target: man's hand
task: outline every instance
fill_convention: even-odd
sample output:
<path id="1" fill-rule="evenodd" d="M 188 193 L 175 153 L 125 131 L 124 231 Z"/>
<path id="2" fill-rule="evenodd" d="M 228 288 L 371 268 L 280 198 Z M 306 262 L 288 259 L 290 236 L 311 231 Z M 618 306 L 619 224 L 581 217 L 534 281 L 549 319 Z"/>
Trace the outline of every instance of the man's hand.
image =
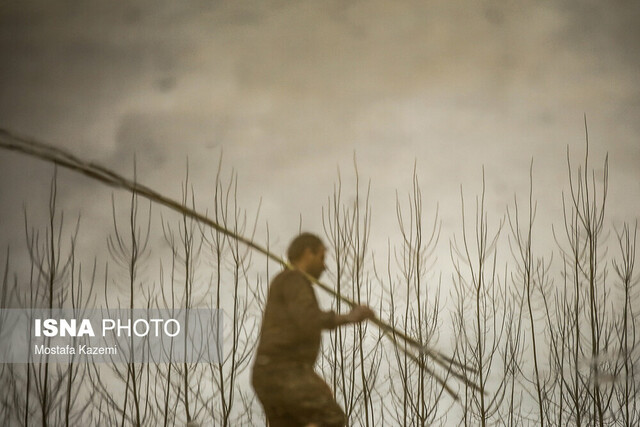
<path id="1" fill-rule="evenodd" d="M 372 309 L 365 305 L 362 305 L 353 307 L 351 311 L 345 316 L 349 323 L 358 323 L 368 319 L 374 319 L 376 316 Z"/>
<path id="2" fill-rule="evenodd" d="M 339 315 L 336 316 L 336 326 L 361 322 L 367 319 L 375 319 L 375 314 L 372 309 L 364 305 L 362 305 L 353 307 L 351 311 L 347 314 Z"/>

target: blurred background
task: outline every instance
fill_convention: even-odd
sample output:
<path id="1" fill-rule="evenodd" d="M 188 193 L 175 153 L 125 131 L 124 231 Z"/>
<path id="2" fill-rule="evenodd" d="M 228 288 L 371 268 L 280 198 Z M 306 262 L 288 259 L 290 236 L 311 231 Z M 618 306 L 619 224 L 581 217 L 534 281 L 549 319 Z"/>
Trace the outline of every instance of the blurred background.
<path id="1" fill-rule="evenodd" d="M 537 206 L 532 247 L 549 261 L 562 259 L 557 240 L 566 225 L 562 201 L 570 195 L 568 159 L 575 175 L 586 154 L 585 116 L 589 138 L 588 179 L 600 201 L 605 180 L 605 157 L 609 155 L 605 225 L 613 253 L 624 223 L 634 224 L 640 211 L 640 3 L 632 1 L 407 1 L 146 1 L 28 1 L 0 3 L 0 127 L 59 147 L 131 178 L 135 179 L 173 199 L 193 201 L 197 210 L 213 214 L 225 194 L 242 209 L 235 222 L 246 224 L 243 231 L 281 256 L 300 228 L 326 236 L 336 194 L 347 217 L 360 210 L 364 250 L 351 240 L 346 283 L 367 283 L 374 303 L 390 318 L 392 288 L 408 269 L 406 231 L 422 219 L 427 237 L 435 223 L 440 238 L 429 247 L 428 271 L 416 270 L 442 289 L 447 321 L 463 286 L 457 271 L 463 226 L 461 194 L 465 201 L 467 225 L 473 229 L 478 198 L 486 185 L 485 206 L 490 233 L 505 225 L 497 270 L 501 272 L 510 256 L 507 209 L 514 213 L 514 196 L 521 209 L 527 210 L 530 184 Z M 33 227 L 47 227 L 53 166 L 4 150 L 0 154 L 0 246 L 3 254 L 11 251 L 10 278 L 15 272 L 19 288 L 26 289 L 32 258 L 26 248 Z M 79 215 L 78 260 L 89 266 L 97 259 L 97 283 L 125 282 L 120 289 L 126 294 L 126 277 L 103 279 L 114 250 L 107 243 L 117 221 L 124 228 L 130 211 L 130 196 L 78 175 L 58 169 L 56 207 L 64 213 L 66 231 L 72 233 Z M 162 227 L 181 218 L 152 206 L 146 269 L 140 270 L 149 288 L 168 277 L 162 261 L 174 246 Z M 255 255 L 243 281 L 259 284 L 262 293 L 276 268 Z M 205 295 L 220 267 L 204 261 L 191 283 Z M 340 260 L 332 259 L 326 279 L 334 285 L 343 279 L 335 272 Z M 417 217 L 410 219 L 416 185 L 422 202 Z M 536 409 L 534 393 L 525 395 L 522 406 Z M 562 284 L 562 261 L 549 268 Z M 353 263 L 361 258 L 366 274 L 353 272 Z M 437 346 L 453 351 L 456 345 L 443 338 Z M 140 201 L 143 230 L 148 204 Z M 323 305 L 336 307 L 337 301 L 322 299 Z M 404 232 L 398 220 L 398 208 L 404 217 Z M 243 290 L 241 298 L 260 298 Z M 429 422 L 444 422 L 440 413 Z M 259 304 L 247 310 L 257 316 Z M 370 419 L 354 418 L 366 426 Z"/>

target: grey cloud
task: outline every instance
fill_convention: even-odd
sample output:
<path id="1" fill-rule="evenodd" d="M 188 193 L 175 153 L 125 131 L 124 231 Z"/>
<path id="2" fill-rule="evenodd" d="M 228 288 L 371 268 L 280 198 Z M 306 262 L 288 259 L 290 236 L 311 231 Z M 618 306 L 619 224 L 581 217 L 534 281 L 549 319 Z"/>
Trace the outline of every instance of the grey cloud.
<path id="1" fill-rule="evenodd" d="M 562 34 L 562 38 L 578 47 L 583 52 L 594 51 L 601 55 L 615 55 L 615 59 L 637 69 L 640 64 L 640 52 L 637 48 L 637 42 L 640 38 L 640 4 L 632 0 L 623 0 L 612 3 L 606 3 L 593 0 L 585 1 L 571 1 L 559 3 L 559 8 L 567 19 L 567 26 Z"/>
<path id="2" fill-rule="evenodd" d="M 318 212 L 318 197 L 331 190 L 337 163 L 348 169 L 354 149 L 359 156 L 362 175 L 373 174 L 374 190 L 383 187 L 382 204 L 394 203 L 394 187 L 406 184 L 414 159 L 418 159 L 421 179 L 429 186 L 429 199 L 445 199 L 453 205 L 442 209 L 456 212 L 459 184 L 474 190 L 484 163 L 490 183 L 500 194 L 496 206 L 515 188 L 526 188 L 530 157 L 536 158 L 535 173 L 544 188 L 555 186 L 564 178 L 564 156 L 566 144 L 583 144 L 582 112 L 594 117 L 593 129 L 612 137 L 605 142 L 594 134 L 593 145 L 611 143 L 612 158 L 630 180 L 638 180 L 637 141 L 640 105 L 637 101 L 637 6 L 630 2 L 603 3 L 589 2 L 415 1 L 331 2 L 249 1 L 235 2 L 148 0 L 132 2 L 73 1 L 4 3 L 0 7 L 0 123 L 72 149 L 76 154 L 97 159 L 129 175 L 133 153 L 137 154 L 140 178 L 174 194 L 189 156 L 194 180 L 210 180 L 221 146 L 230 167 L 236 168 L 251 200 L 265 196 L 269 212 L 282 216 L 281 224 L 294 224 L 299 212 Z M 14 177 L 20 172 L 13 169 L 2 173 Z M 17 191 L 9 199 L 21 199 Z"/>
<path id="3" fill-rule="evenodd" d="M 186 159 L 193 155 L 191 162 L 198 164 L 200 153 L 217 146 L 217 127 L 215 122 L 202 115 L 176 112 L 164 112 L 143 111 L 127 113 L 121 118 L 115 138 L 116 142 L 106 161 L 115 167 L 121 167 L 127 163 L 132 164 L 134 156 L 141 169 L 156 170 L 166 167 L 173 167 L 177 164 L 184 166 Z M 171 165 L 165 164 L 171 158 Z"/>
<path id="4" fill-rule="evenodd" d="M 164 137 L 165 126 L 163 126 L 164 122 L 141 114 L 132 114 L 124 117 L 116 135 L 116 148 L 113 154 L 113 159 L 114 163 L 119 164 L 123 162 L 131 161 L 135 156 L 140 161 L 147 162 L 151 165 L 161 167 L 166 158 L 166 154 L 163 153 L 162 146 L 165 142 Z"/>

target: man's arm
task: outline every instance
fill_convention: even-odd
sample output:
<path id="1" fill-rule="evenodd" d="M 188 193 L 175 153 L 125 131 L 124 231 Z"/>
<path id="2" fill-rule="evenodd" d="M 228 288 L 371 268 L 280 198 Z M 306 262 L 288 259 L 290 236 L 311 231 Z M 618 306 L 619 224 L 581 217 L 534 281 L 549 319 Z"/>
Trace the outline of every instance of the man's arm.
<path id="1" fill-rule="evenodd" d="M 296 275 L 292 275 L 280 284 L 285 295 L 287 309 L 292 316 L 293 320 L 302 331 L 311 331 L 317 328 L 324 329 L 333 329 L 339 326 L 347 324 L 358 323 L 364 320 L 375 318 L 375 314 L 369 307 L 362 305 L 353 307 L 349 313 L 341 315 L 336 314 L 334 311 L 322 311 L 319 307 L 313 291 L 302 276 Z"/>
<path id="2" fill-rule="evenodd" d="M 367 306 L 363 305 L 358 306 L 354 306 L 351 311 L 347 314 L 340 315 L 336 315 L 335 320 L 336 327 L 346 324 L 358 323 L 368 319 L 375 319 L 375 314 L 372 309 Z"/>
<path id="3" fill-rule="evenodd" d="M 307 333 L 319 329 L 332 329 L 336 327 L 336 321 L 338 317 L 333 311 L 322 311 L 319 307 L 315 296 L 311 287 L 306 281 L 302 275 L 296 274 L 292 274 L 279 284 L 279 286 L 284 298 L 286 309 L 291 316 L 292 320 L 303 333 Z"/>

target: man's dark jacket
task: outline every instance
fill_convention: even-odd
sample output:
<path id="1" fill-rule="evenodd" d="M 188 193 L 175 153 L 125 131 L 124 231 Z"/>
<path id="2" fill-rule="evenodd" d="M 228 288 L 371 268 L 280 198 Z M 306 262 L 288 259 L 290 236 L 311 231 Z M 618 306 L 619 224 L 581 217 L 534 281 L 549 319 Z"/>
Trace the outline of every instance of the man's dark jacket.
<path id="1" fill-rule="evenodd" d="M 269 363 L 301 363 L 310 366 L 314 365 L 320 349 L 321 333 L 323 329 L 332 329 L 336 327 L 336 314 L 332 311 L 324 311 L 320 310 L 311 282 L 298 270 L 285 270 L 276 276 L 271 284 L 264 314 L 260 339 L 257 352 L 257 360 Z"/>

